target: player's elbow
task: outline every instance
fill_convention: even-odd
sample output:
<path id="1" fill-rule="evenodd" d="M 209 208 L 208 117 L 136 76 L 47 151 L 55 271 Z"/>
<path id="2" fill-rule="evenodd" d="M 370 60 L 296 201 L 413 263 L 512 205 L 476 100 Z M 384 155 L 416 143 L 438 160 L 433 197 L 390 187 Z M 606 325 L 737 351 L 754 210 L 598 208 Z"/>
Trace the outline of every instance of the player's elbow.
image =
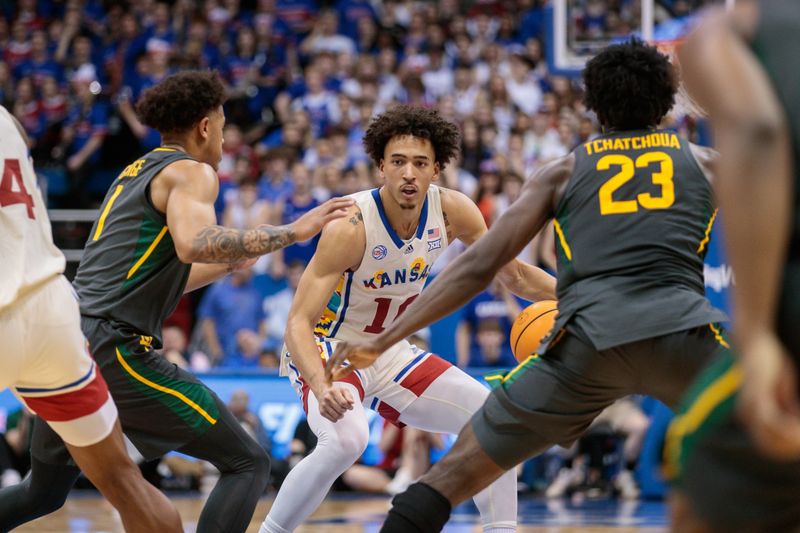
<path id="1" fill-rule="evenodd" d="M 198 261 L 198 253 L 191 244 L 179 239 L 175 239 L 174 244 L 177 257 L 182 262 L 186 264 L 192 264 Z"/>
<path id="2" fill-rule="evenodd" d="M 742 110 L 729 114 L 724 126 L 736 134 L 740 139 L 741 146 L 746 149 L 758 150 L 777 144 L 786 133 L 786 125 L 779 112 L 748 112 Z"/>
<path id="3" fill-rule="evenodd" d="M 777 144 L 785 132 L 785 126 L 782 120 L 776 118 L 760 117 L 760 118 L 746 122 L 743 126 L 748 142 L 752 143 L 756 147 L 762 147 Z"/>
<path id="4" fill-rule="evenodd" d="M 514 294 L 517 294 L 517 288 L 519 284 L 517 283 L 514 275 L 509 273 L 505 269 L 498 272 L 496 277 L 497 281 L 506 289 Z"/>
<path id="5" fill-rule="evenodd" d="M 526 282 L 525 278 L 520 270 L 518 263 L 516 261 L 512 261 L 500 269 L 497 274 L 497 279 L 503 286 L 514 294 L 518 294 L 520 289 L 524 289 Z"/>
<path id="6" fill-rule="evenodd" d="M 291 313 L 288 317 L 284 337 L 286 343 L 291 352 L 293 346 L 296 346 L 298 340 L 306 338 L 313 334 L 313 327 L 309 319 L 301 315 Z"/>

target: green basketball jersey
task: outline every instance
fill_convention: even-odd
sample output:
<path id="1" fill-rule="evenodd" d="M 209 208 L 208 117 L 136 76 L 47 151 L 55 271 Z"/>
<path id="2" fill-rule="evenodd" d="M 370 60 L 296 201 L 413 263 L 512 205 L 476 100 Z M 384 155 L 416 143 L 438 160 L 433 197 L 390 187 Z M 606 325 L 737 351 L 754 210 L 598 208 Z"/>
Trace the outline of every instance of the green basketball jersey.
<path id="1" fill-rule="evenodd" d="M 575 168 L 556 212 L 555 225 L 558 266 L 559 321 L 563 323 L 572 316 L 599 351 L 625 343 L 670 333 L 726 319 L 725 315 L 711 306 L 704 296 L 703 261 L 716 212 L 709 183 L 694 157 L 687 141 L 668 131 L 649 130 L 610 133 L 575 148 Z"/>
<path id="2" fill-rule="evenodd" d="M 800 6 L 796 0 L 770 0 L 761 2 L 760 17 L 752 48 L 771 79 L 773 87 L 782 105 L 792 137 L 794 172 L 794 204 L 789 253 L 784 274 L 782 294 L 778 318 L 780 336 L 796 358 L 800 361 L 800 331 L 797 326 L 800 322 L 800 71 L 798 67 L 798 55 L 800 51 Z"/>
<path id="3" fill-rule="evenodd" d="M 149 194 L 149 186 L 152 179 L 170 163 L 192 158 L 180 150 L 157 148 L 126 167 L 110 187 L 85 247 L 83 256 L 73 283 L 79 295 L 81 315 L 105 319 L 132 328 L 139 334 L 156 337 L 160 346 L 161 323 L 174 309 L 185 288 L 191 265 L 183 263 L 178 259 L 167 225 L 166 216 L 152 205 Z"/>

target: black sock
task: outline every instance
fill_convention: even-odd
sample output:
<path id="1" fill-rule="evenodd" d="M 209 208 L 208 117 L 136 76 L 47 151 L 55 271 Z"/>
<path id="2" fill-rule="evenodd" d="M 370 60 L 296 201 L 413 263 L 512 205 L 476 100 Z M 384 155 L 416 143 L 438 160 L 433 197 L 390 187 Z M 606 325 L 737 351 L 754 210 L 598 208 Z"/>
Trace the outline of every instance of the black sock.
<path id="1" fill-rule="evenodd" d="M 451 506 L 449 501 L 431 486 L 418 482 L 409 486 L 406 491 L 394 497 L 392 501 L 393 505 L 381 529 L 381 533 L 433 533 L 440 532 L 448 520 L 451 512 Z"/>

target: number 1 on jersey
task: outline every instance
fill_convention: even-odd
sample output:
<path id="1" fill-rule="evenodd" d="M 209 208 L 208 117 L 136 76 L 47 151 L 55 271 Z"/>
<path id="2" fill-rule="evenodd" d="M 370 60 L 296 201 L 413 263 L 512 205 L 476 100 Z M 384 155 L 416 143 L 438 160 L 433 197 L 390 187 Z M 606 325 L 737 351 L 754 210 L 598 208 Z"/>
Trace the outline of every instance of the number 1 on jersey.
<path id="1" fill-rule="evenodd" d="M 389 298 L 379 297 L 374 299 L 377 305 L 377 307 L 375 315 L 371 324 L 367 325 L 363 330 L 364 332 L 378 334 L 385 330 L 384 325 L 389 312 L 392 300 Z M 400 306 L 394 319 L 395 320 L 401 316 L 406 309 L 419 295 L 415 294 L 404 301 Z"/>

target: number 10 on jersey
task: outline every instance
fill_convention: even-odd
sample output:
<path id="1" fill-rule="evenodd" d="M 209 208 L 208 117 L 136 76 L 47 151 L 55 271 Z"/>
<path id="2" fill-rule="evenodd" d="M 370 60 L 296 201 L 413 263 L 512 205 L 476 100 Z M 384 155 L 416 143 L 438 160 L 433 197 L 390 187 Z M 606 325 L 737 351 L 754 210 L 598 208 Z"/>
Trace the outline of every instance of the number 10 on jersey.
<path id="1" fill-rule="evenodd" d="M 363 329 L 363 331 L 369 333 L 378 334 L 385 330 L 384 326 L 392 301 L 390 298 L 379 297 L 374 299 L 377 305 L 376 311 L 372 322 Z M 419 295 L 415 294 L 404 301 L 399 307 L 396 315 L 393 320 L 393 321 L 400 317 L 406 309 Z"/>

